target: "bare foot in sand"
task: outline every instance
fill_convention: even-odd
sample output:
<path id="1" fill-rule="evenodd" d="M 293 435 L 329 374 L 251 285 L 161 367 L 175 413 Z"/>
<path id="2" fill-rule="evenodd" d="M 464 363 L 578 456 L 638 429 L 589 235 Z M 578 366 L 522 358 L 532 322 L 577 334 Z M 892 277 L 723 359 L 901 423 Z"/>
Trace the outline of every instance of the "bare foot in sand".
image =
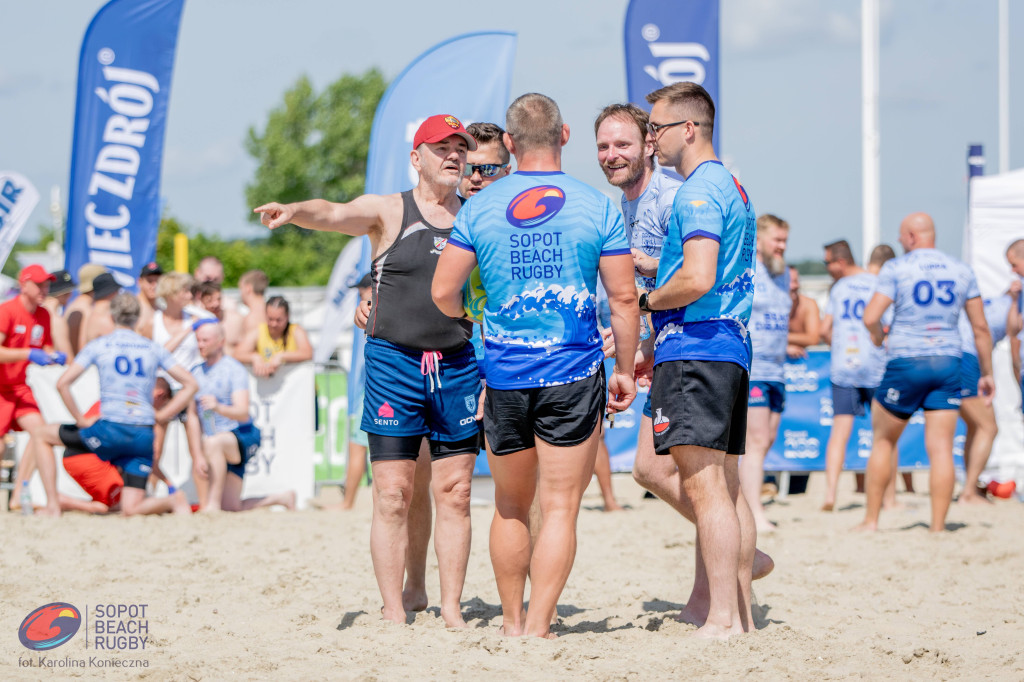
<path id="1" fill-rule="evenodd" d="M 970 505 L 991 505 L 994 503 L 983 494 L 977 493 L 973 493 L 969 491 L 963 491 L 957 500 L 959 504 Z"/>
<path id="2" fill-rule="evenodd" d="M 827 502 L 822 505 L 821 510 L 821 511 L 826 512 L 830 512 L 834 511 L 834 503 L 829 503 Z"/>
<path id="3" fill-rule="evenodd" d="M 406 614 L 404 610 L 395 609 L 387 612 L 383 606 L 381 612 L 383 620 L 403 625 L 406 624 Z"/>
<path id="4" fill-rule="evenodd" d="M 414 588 L 406 586 L 402 594 L 402 603 L 405 611 L 412 612 L 418 612 L 426 609 L 429 603 L 425 588 L 421 587 Z"/>
<path id="5" fill-rule="evenodd" d="M 47 506 L 36 510 L 34 514 L 40 516 L 53 517 L 61 517 L 61 510 L 59 505 L 47 505 Z"/>
<path id="6" fill-rule="evenodd" d="M 676 621 L 682 623 L 690 624 L 700 628 L 705 625 L 709 610 L 709 604 L 698 604 L 695 600 L 691 600 L 679 613 L 672 618 Z"/>
<path id="7" fill-rule="evenodd" d="M 691 636 L 701 638 L 723 641 L 728 640 L 732 635 L 744 634 L 741 626 L 734 626 L 729 628 L 725 628 L 721 626 L 705 624 L 693 633 Z"/>
<path id="8" fill-rule="evenodd" d="M 851 529 L 851 532 L 873 533 L 877 531 L 877 523 L 869 523 L 865 521 Z"/>
<path id="9" fill-rule="evenodd" d="M 755 554 L 752 571 L 752 580 L 758 580 L 770 574 L 773 570 L 775 566 L 773 559 L 763 551 L 755 549 Z"/>
<path id="10" fill-rule="evenodd" d="M 557 635 L 549 631 L 545 631 L 544 633 L 535 634 L 525 633 L 524 632 L 524 636 L 542 638 L 540 639 L 554 640 L 558 639 Z"/>
<path id="11" fill-rule="evenodd" d="M 447 628 L 455 628 L 459 629 L 469 627 L 463 618 L 460 610 L 456 609 L 454 611 L 448 610 L 443 606 L 441 609 L 441 616 L 443 619 Z"/>

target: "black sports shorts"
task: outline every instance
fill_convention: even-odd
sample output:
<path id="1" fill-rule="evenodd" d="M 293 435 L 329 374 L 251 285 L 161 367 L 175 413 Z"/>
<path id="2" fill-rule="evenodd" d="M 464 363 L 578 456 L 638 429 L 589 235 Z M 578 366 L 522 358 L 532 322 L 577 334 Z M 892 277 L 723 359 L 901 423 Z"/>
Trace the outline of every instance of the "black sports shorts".
<path id="1" fill-rule="evenodd" d="M 503 390 L 487 387 L 484 409 L 484 425 L 487 442 L 493 454 L 501 456 L 535 447 L 535 438 L 557 447 L 569 447 L 580 444 L 590 437 L 601 420 L 605 409 L 607 392 L 603 365 L 595 374 L 586 379 L 572 383 L 549 387 Z"/>
<path id="2" fill-rule="evenodd" d="M 746 429 L 749 376 L 747 370 L 732 362 L 689 360 L 662 362 L 655 367 L 651 395 L 655 452 L 668 455 L 671 447 L 689 445 L 704 447 L 736 455 L 744 454 Z"/>

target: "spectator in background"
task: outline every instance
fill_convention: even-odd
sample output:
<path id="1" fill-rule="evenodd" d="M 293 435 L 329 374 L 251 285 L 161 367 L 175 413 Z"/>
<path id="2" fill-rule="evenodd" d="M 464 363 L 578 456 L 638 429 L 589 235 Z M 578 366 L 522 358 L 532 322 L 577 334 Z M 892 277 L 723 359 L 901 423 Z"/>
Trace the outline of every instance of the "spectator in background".
<path id="1" fill-rule="evenodd" d="M 191 275 L 175 272 L 170 272 L 160 277 L 156 292 L 158 297 L 163 303 L 163 309 L 155 311 L 150 326 L 139 329 L 142 335 L 150 338 L 170 352 L 182 367 L 191 368 L 201 361 L 192 326 L 196 320 L 210 315 L 202 311 L 195 313 L 185 308 L 192 302 L 191 288 L 193 281 Z M 179 386 L 172 376 L 170 382 L 173 390 L 177 390 Z"/>
<path id="2" fill-rule="evenodd" d="M 26 382 L 27 367 L 30 362 L 39 365 L 64 364 L 67 358 L 63 353 L 53 352 L 49 313 L 42 305 L 49 291 L 50 284 L 55 278 L 38 265 L 29 265 L 19 273 L 20 292 L 16 297 L 0 305 L 0 437 L 13 428 L 30 432 L 45 425 L 31 389 Z M 40 472 L 47 495 L 45 514 L 59 516 L 60 512 L 55 480 L 56 473 L 54 461 L 39 463 Z M 28 455 L 22 458 L 16 482 L 16 490 L 20 490 L 21 484 L 29 479 L 34 470 L 34 457 Z M 10 504 L 12 509 L 18 505 Z"/>
<path id="3" fill-rule="evenodd" d="M 191 429 L 202 428 L 202 456 L 209 479 L 208 494 L 201 508 L 206 512 L 247 510 L 263 506 L 282 505 L 290 509 L 295 509 L 295 492 L 291 491 L 255 498 L 241 499 L 246 464 L 259 450 L 261 434 L 252 422 L 249 411 L 249 376 L 242 364 L 223 353 L 224 335 L 222 327 L 216 320 L 199 322 L 195 331 L 199 349 L 203 362 L 194 367 L 192 373 L 200 385 L 195 400 L 189 403 L 187 427 Z"/>
<path id="4" fill-rule="evenodd" d="M 194 272 L 194 280 L 197 282 L 214 282 L 221 285 L 225 279 L 223 263 L 215 256 L 206 256 L 199 261 Z"/>
<path id="5" fill-rule="evenodd" d="M 235 301 L 222 297 L 221 303 L 222 313 L 216 317 L 226 325 L 226 346 L 230 351 L 241 339 L 243 335 L 237 332 L 241 327 L 242 316 Z M 199 261 L 194 272 L 194 278 L 197 283 L 214 283 L 222 288 L 225 280 L 225 270 L 222 261 L 215 256 L 206 256 Z M 196 296 L 193 312 L 200 317 L 199 311 L 202 309 Z"/>
<path id="6" fill-rule="evenodd" d="M 73 353 L 68 331 L 68 326 L 63 317 L 63 312 L 76 286 L 71 274 L 65 270 L 59 270 L 51 273 L 55 279 L 51 283 L 49 293 L 42 305 L 49 311 L 51 323 L 51 333 L 54 349 L 64 353 L 70 357 Z"/>
<path id="7" fill-rule="evenodd" d="M 787 355 L 792 358 L 807 358 L 806 348 L 820 343 L 821 321 L 820 309 L 814 299 L 800 293 L 800 286 L 799 273 L 795 267 L 789 266 L 790 280 L 789 289 L 792 302 L 790 314 L 788 339 L 787 344 Z"/>
<path id="8" fill-rule="evenodd" d="M 197 282 L 192 286 L 193 299 L 198 302 L 201 308 L 210 314 L 219 321 L 223 321 L 224 313 L 222 305 L 222 296 L 221 285 L 215 282 Z"/>
<path id="9" fill-rule="evenodd" d="M 141 311 L 139 325 L 139 329 L 151 327 L 154 312 L 158 309 L 156 289 L 160 276 L 164 274 L 162 267 L 157 262 L 150 262 L 141 269 L 138 281 L 139 289 L 138 299 L 140 304 Z"/>
<path id="10" fill-rule="evenodd" d="M 301 326 L 290 322 L 290 309 L 287 300 L 280 296 L 275 296 L 267 301 L 265 312 L 267 321 L 253 332 L 248 333 L 236 352 L 236 358 L 242 362 L 251 363 L 253 374 L 258 377 L 268 377 L 274 374 L 283 363 L 296 363 L 312 360 L 313 351 L 306 332 Z"/>
<path id="11" fill-rule="evenodd" d="M 97 275 L 107 272 L 106 268 L 97 264 L 87 263 L 78 269 L 78 290 L 79 296 L 64 310 L 64 318 L 67 324 L 69 341 L 72 349 L 72 353 L 76 355 L 81 348 L 82 330 L 85 326 L 87 316 L 92 307 L 93 299 L 93 281 Z"/>
<path id="12" fill-rule="evenodd" d="M 257 329 L 266 322 L 266 306 L 265 293 L 269 283 L 266 274 L 260 270 L 251 270 L 244 273 L 239 279 L 238 286 L 239 295 L 245 311 L 236 316 L 227 316 L 224 321 L 226 341 L 226 352 L 233 353 L 235 348 L 245 337 L 251 331 Z"/>
<path id="13" fill-rule="evenodd" d="M 111 300 L 122 290 L 111 273 L 102 273 L 93 280 L 93 305 L 82 331 L 81 348 L 91 341 L 102 336 L 112 333 L 116 327 L 112 317 L 110 308 Z"/>

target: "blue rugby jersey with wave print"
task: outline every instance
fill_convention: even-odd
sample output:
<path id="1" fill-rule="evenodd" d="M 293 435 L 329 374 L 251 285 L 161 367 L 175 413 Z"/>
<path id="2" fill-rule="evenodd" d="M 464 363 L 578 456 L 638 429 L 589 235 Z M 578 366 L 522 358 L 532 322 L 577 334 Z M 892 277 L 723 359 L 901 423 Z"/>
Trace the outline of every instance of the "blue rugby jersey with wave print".
<path id="1" fill-rule="evenodd" d="M 719 161 L 707 161 L 694 170 L 677 191 L 658 269 L 657 286 L 662 287 L 682 267 L 684 242 L 698 236 L 710 238 L 720 242 L 715 283 L 705 295 L 684 308 L 655 312 L 652 317 L 655 330 L 655 364 L 678 360 L 722 361 L 738 364 L 749 371 L 751 352 L 748 330 L 752 308 L 756 230 L 756 215 L 747 193 Z"/>
<path id="2" fill-rule="evenodd" d="M 503 390 L 551 386 L 577 382 L 596 374 L 604 359 L 596 321 L 596 298 L 599 262 L 602 256 L 631 254 L 621 215 L 608 196 L 562 172 L 518 172 L 493 184 L 467 201 L 457 216 L 448 245 L 475 252 L 487 298 L 484 312 L 485 344 L 485 369 L 488 386 Z"/>

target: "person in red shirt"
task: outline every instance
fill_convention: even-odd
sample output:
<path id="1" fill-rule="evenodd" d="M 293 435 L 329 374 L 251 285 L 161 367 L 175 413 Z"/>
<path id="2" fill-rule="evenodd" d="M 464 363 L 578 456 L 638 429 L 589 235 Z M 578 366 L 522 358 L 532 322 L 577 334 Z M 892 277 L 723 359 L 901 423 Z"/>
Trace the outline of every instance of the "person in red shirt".
<path id="1" fill-rule="evenodd" d="M 67 358 L 63 353 L 53 352 L 49 314 L 43 303 L 55 278 L 39 265 L 29 265 L 19 273 L 20 292 L 18 296 L 0 305 L 0 437 L 12 429 L 27 431 L 43 426 L 44 421 L 31 390 L 26 382 L 26 370 L 30 362 L 40 365 L 64 364 Z M 46 489 L 48 503 L 43 513 L 59 516 L 60 510 L 55 487 L 53 472 L 41 472 Z M 24 461 L 19 470 L 17 485 L 20 487 L 25 472 L 32 474 L 33 463 Z"/>

